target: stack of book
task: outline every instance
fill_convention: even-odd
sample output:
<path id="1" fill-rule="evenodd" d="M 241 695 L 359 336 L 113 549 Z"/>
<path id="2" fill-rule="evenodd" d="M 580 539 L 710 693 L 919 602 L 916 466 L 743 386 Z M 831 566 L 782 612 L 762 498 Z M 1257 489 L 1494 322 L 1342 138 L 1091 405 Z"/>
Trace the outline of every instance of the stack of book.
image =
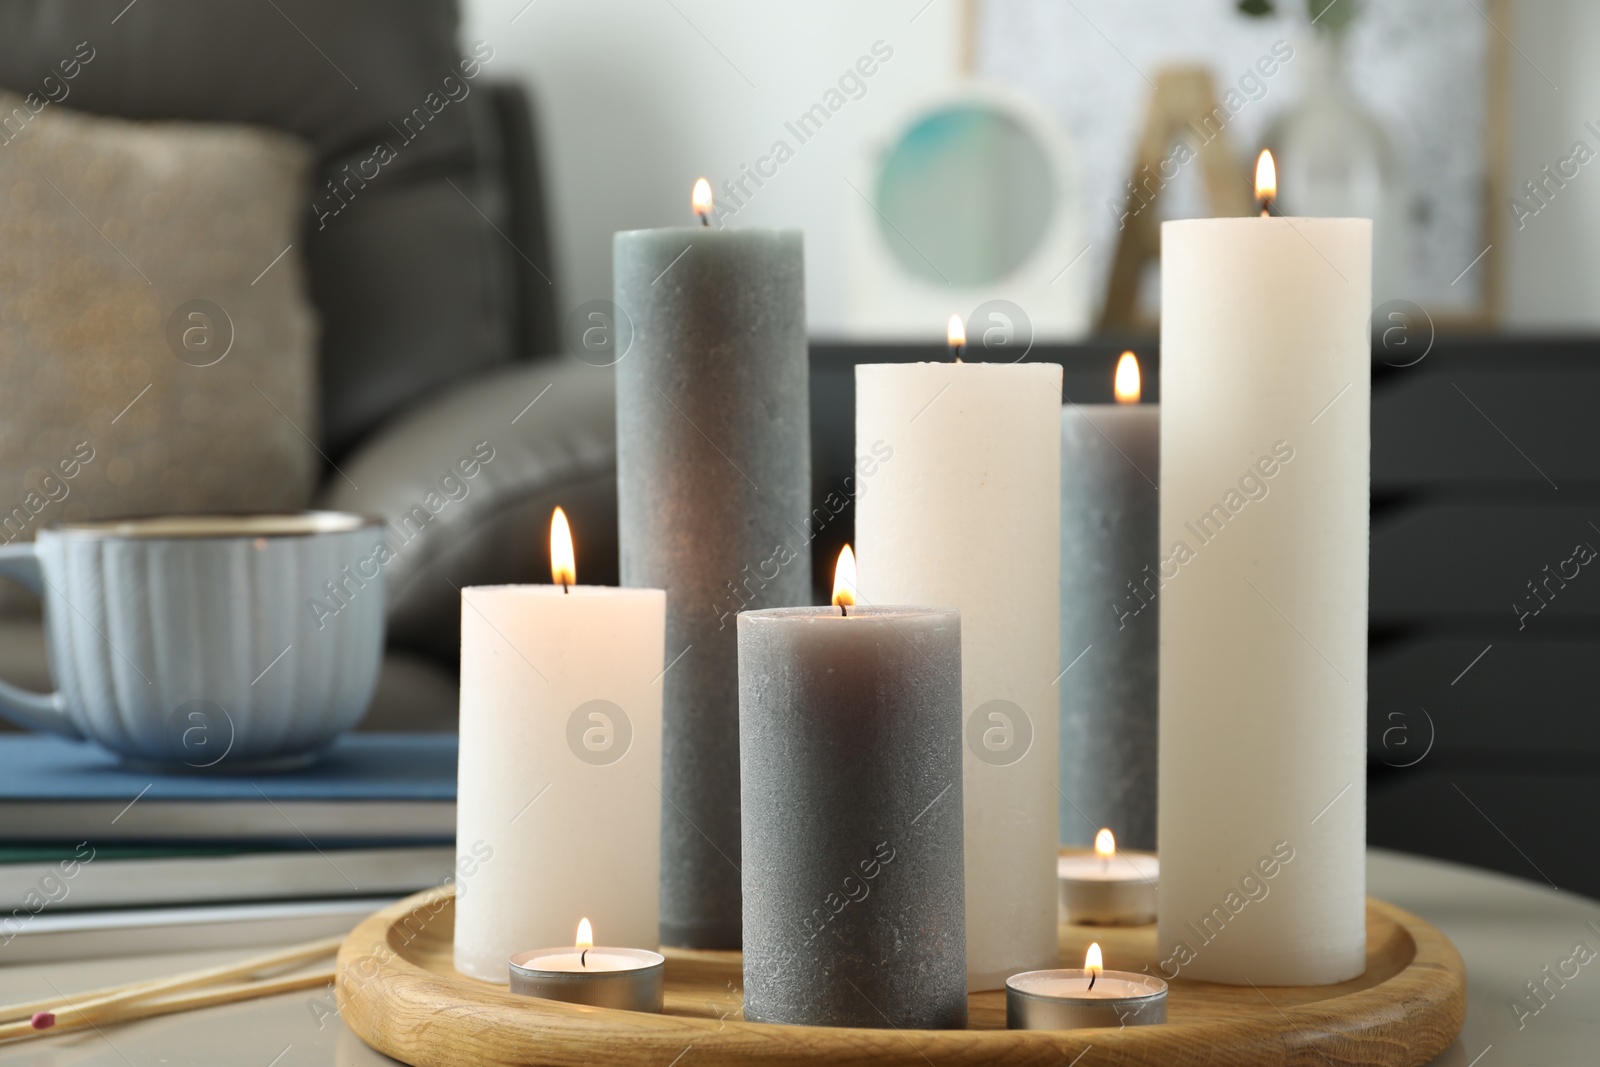
<path id="1" fill-rule="evenodd" d="M 457 738 L 447 734 L 349 734 L 310 768 L 276 774 L 234 775 L 143 771 L 129 768 L 92 743 L 29 735 L 0 735 L 0 965 L 35 961 L 268 943 L 338 934 L 397 897 L 453 879 Z"/>

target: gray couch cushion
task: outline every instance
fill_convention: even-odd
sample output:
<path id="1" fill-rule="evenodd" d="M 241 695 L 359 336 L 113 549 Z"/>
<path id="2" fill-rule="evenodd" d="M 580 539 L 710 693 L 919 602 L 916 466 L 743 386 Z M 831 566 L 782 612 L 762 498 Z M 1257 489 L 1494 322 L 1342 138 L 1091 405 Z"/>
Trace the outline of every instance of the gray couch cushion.
<path id="1" fill-rule="evenodd" d="M 387 519 L 394 558 L 385 568 L 390 643 L 453 665 L 459 656 L 460 586 L 509 582 L 549 583 L 548 534 L 552 508 L 562 505 L 572 522 L 580 584 L 617 583 L 614 372 L 570 358 L 503 369 L 456 389 L 394 421 L 341 464 L 352 481 L 336 478 L 327 481 L 317 506 L 338 510 L 360 509 Z"/>
<path id="2" fill-rule="evenodd" d="M 323 317 L 323 448 L 335 457 L 379 420 L 446 381 L 511 358 L 517 322 L 512 305 L 513 252 L 496 231 L 506 216 L 504 191 L 494 187 L 495 171 L 479 165 L 493 110 L 485 83 L 493 67 L 492 49 L 482 46 L 464 62 L 456 46 L 457 9 L 453 0 L 297 0 L 222 4 L 207 0 L 11 0 L 0 7 L 0 86 L 87 111 L 126 117 L 251 122 L 295 133 L 313 143 L 319 160 L 303 238 L 314 300 Z M 369 164 L 383 147 L 393 158 Z"/>

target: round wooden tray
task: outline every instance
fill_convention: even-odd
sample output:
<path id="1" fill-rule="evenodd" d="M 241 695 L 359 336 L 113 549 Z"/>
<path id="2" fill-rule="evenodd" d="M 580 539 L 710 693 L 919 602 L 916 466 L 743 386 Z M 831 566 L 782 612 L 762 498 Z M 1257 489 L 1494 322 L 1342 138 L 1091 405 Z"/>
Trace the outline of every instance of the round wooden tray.
<path id="1" fill-rule="evenodd" d="M 407 898 L 365 920 L 346 940 L 338 956 L 337 997 L 342 1018 L 369 1046 L 416 1067 L 455 1067 L 637 1063 L 656 1067 L 812 1063 L 869 1067 L 952 1067 L 983 1064 L 1067 1065 L 1092 1048 L 1083 1067 L 1213 1067 L 1224 1064 L 1328 1066 L 1426 1064 L 1448 1047 L 1462 1029 L 1466 1005 L 1466 969 L 1456 948 L 1435 928 L 1393 905 L 1369 898 L 1367 970 L 1361 978 L 1325 987 L 1233 987 L 1177 979 L 1170 985 L 1168 1025 L 1052 1032 L 1006 1030 L 1003 991 L 970 995 L 968 1031 L 943 1031 L 809 1027 L 748 1023 L 741 1018 L 741 962 L 739 953 L 667 949 L 665 1011 L 660 1015 L 576 1006 L 510 994 L 506 988 L 458 975 L 452 967 L 454 888 L 444 887 Z M 1061 926 L 1062 959 L 1077 967 L 1089 942 L 1098 940 L 1115 966 L 1132 971 L 1155 958 L 1155 926 L 1116 928 Z"/>

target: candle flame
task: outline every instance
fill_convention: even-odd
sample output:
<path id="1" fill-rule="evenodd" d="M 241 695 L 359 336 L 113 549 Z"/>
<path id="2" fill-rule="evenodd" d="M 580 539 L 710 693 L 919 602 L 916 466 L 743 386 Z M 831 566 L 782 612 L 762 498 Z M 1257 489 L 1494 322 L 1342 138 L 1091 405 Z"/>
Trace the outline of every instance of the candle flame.
<path id="1" fill-rule="evenodd" d="M 580 950 L 592 949 L 594 944 L 593 932 L 590 921 L 585 917 L 579 921 L 575 938 L 575 947 Z"/>
<path id="2" fill-rule="evenodd" d="M 709 181 L 702 177 L 695 182 L 692 192 L 692 208 L 695 214 L 704 219 L 711 214 L 713 207 L 713 195 Z"/>
<path id="3" fill-rule="evenodd" d="M 1123 404 L 1137 404 L 1141 397 L 1141 375 L 1137 359 L 1132 351 L 1125 351 L 1120 357 L 1116 367 L 1114 381 L 1114 392 L 1117 402 Z"/>
<path id="4" fill-rule="evenodd" d="M 1116 846 L 1113 833 L 1108 828 L 1103 828 L 1098 831 L 1094 843 L 1094 851 L 1101 860 L 1108 860 L 1114 857 L 1116 853 Z"/>
<path id="5" fill-rule="evenodd" d="M 1264 212 L 1267 205 L 1277 197 L 1277 177 L 1275 163 L 1270 151 L 1265 149 L 1259 154 L 1255 174 L 1255 190 L 1257 200 L 1262 202 Z"/>
<path id="6" fill-rule="evenodd" d="M 1102 973 L 1104 968 L 1101 948 L 1098 943 L 1094 942 L 1088 948 L 1085 959 L 1084 969 L 1092 975 L 1096 976 Z"/>
<path id="7" fill-rule="evenodd" d="M 555 585 L 569 587 L 576 584 L 575 555 L 570 527 L 563 509 L 558 506 L 554 510 L 551 523 L 550 542 L 550 552 L 552 579 Z"/>
<path id="8" fill-rule="evenodd" d="M 952 314 L 948 319 L 947 328 L 947 343 L 953 350 L 965 346 L 967 340 L 964 322 L 960 316 Z"/>
<path id="9" fill-rule="evenodd" d="M 831 604 L 842 608 L 856 605 L 857 566 L 851 545 L 847 544 L 843 547 L 837 562 Z"/>

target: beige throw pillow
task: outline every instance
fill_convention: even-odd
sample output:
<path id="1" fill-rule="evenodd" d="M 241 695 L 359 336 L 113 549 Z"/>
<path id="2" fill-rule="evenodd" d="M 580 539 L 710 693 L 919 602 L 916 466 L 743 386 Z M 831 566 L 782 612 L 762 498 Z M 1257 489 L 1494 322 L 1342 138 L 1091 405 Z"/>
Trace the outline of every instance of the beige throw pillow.
<path id="1" fill-rule="evenodd" d="M 0 543 L 29 538 L 48 521 L 174 512 L 287 510 L 307 506 L 318 470 L 315 323 L 298 246 L 309 194 L 310 150 L 293 137 L 252 127 L 175 123 L 142 123 L 84 115 L 39 99 L 0 94 Z"/>

